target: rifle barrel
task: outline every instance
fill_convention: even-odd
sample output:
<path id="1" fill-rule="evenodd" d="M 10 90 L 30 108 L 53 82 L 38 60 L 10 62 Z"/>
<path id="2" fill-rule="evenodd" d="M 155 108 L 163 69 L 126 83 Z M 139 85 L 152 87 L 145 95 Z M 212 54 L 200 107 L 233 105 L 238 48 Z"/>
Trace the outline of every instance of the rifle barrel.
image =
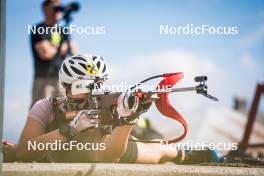
<path id="1" fill-rule="evenodd" d="M 196 91 L 197 88 L 195 87 L 182 87 L 184 88 L 179 88 L 167 89 L 163 89 L 154 91 L 153 93 L 156 94 L 168 93 L 181 92 L 192 91 Z"/>

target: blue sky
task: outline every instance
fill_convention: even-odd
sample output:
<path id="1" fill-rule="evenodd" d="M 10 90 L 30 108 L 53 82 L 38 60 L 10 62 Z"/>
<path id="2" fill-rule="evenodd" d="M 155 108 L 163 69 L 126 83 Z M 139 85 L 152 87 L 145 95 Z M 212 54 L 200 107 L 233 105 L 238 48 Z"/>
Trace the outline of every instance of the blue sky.
<path id="1" fill-rule="evenodd" d="M 135 81 L 154 74 L 151 70 L 157 70 L 157 74 L 168 71 L 166 65 L 171 62 L 166 58 L 158 60 L 163 67 L 160 71 L 152 66 L 150 58 L 149 65 L 144 61 L 144 57 L 149 58 L 159 56 L 172 56 L 176 64 L 178 58 L 173 56 L 185 56 L 191 60 L 183 64 L 183 70 L 187 70 L 186 75 L 191 68 L 199 67 L 199 71 L 189 73 L 202 73 L 204 67 L 200 63 L 211 65 L 209 70 L 204 70 L 213 81 L 209 82 L 221 100 L 221 105 L 231 107 L 232 103 L 232 96 L 239 94 L 251 99 L 257 81 L 264 80 L 264 58 L 264 1 L 260 0 L 247 1 L 209 0 L 193 0 L 181 1 L 165 0 L 142 1 L 94 0 L 86 1 L 79 1 L 82 6 L 80 12 L 74 15 L 74 24 L 81 26 L 106 26 L 106 35 L 72 35 L 73 39 L 78 43 L 80 53 L 97 53 L 105 57 L 113 69 L 113 80 L 128 79 Z M 21 1 L 7 0 L 7 48 L 5 96 L 4 138 L 17 141 L 25 121 L 30 102 L 30 96 L 33 73 L 32 59 L 27 30 L 27 25 L 38 23 L 43 19 L 40 7 L 41 0 L 27 0 Z M 206 24 L 214 26 L 238 26 L 238 35 L 208 35 L 203 36 L 193 35 L 164 36 L 159 34 L 159 28 L 161 24 L 173 26 L 184 26 L 188 24 L 201 25 Z M 220 80 L 214 80 L 214 76 Z M 66 0 L 62 3 L 71 2 Z M 263 102 L 261 105 L 263 110 Z"/>

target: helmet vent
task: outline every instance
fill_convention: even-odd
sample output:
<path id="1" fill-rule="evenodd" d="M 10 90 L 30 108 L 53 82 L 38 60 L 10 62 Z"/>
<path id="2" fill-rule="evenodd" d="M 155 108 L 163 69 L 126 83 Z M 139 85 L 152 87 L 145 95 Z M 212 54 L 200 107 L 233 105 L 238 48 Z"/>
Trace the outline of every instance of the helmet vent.
<path id="1" fill-rule="evenodd" d="M 85 76 L 85 74 L 76 68 L 72 66 L 71 65 L 71 68 L 76 74 L 80 75 Z"/>
<path id="2" fill-rule="evenodd" d="M 100 69 L 101 63 L 99 62 L 98 61 L 96 65 L 98 69 Z"/>
<path id="3" fill-rule="evenodd" d="M 81 66 L 86 70 L 87 70 L 87 68 L 85 64 L 81 63 L 78 64 Z"/>
<path id="4" fill-rule="evenodd" d="M 93 55 L 92 59 L 94 62 L 97 57 L 95 56 L 94 56 Z"/>
<path id="5" fill-rule="evenodd" d="M 104 63 L 104 68 L 103 68 L 102 72 L 103 74 L 106 70 L 106 65 Z"/>
<path id="6" fill-rule="evenodd" d="M 81 57 L 73 57 L 73 59 L 81 60 L 85 62 L 87 61 L 83 58 Z"/>
<path id="7" fill-rule="evenodd" d="M 65 64 L 63 64 L 63 70 L 68 76 L 72 77 L 71 73 L 70 73 Z"/>

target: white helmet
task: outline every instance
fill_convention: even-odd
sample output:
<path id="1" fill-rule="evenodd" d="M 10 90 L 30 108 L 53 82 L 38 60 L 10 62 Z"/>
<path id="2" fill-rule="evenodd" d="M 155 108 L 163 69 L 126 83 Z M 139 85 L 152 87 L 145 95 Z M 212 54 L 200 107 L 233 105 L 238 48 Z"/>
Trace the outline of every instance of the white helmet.
<path id="1" fill-rule="evenodd" d="M 101 56 L 92 55 L 87 57 L 88 56 L 81 55 L 77 55 L 68 58 L 64 60 L 61 66 L 59 73 L 59 79 L 61 83 L 71 84 L 79 80 L 94 80 L 99 78 L 103 78 L 107 79 L 108 75 L 108 66 L 107 64 Z"/>

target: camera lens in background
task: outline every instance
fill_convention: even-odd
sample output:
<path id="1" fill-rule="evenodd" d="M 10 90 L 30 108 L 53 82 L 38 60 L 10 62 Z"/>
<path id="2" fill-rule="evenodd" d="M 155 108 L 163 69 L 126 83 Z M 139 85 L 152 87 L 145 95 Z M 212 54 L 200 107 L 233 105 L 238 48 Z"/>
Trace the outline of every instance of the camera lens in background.
<path id="1" fill-rule="evenodd" d="M 80 6 L 78 2 L 74 2 L 70 3 L 70 4 L 66 6 L 67 11 L 77 12 L 80 8 Z"/>
<path id="2" fill-rule="evenodd" d="M 54 6 L 53 9 L 55 12 L 61 12 L 65 11 L 65 7 L 60 5 L 56 6 Z"/>
<path id="3" fill-rule="evenodd" d="M 78 2 L 73 2 L 68 5 L 63 6 L 65 5 L 57 5 L 53 7 L 53 10 L 56 12 L 63 12 L 67 13 L 72 12 L 77 12 L 80 8 L 80 6 Z"/>

